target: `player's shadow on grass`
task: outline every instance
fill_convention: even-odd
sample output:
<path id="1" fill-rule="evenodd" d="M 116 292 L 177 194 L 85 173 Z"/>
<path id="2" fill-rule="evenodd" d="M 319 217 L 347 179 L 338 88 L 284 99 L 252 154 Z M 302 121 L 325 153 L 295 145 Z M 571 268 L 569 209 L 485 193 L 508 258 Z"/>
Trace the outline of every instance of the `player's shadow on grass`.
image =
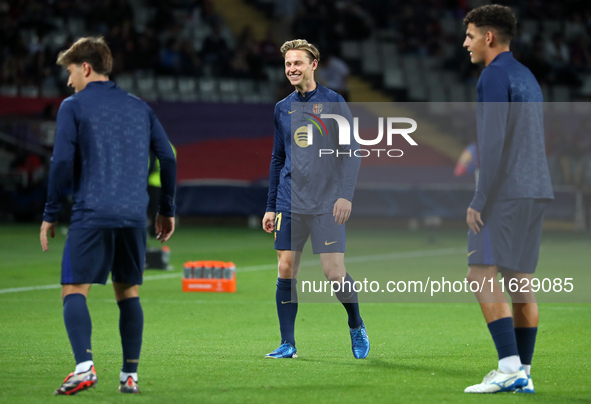
<path id="1" fill-rule="evenodd" d="M 422 359 L 419 357 L 414 358 L 412 363 L 408 363 L 408 359 L 401 360 L 394 357 L 392 359 L 386 360 L 380 357 L 371 357 L 371 352 L 369 357 L 358 362 L 366 362 L 365 368 L 370 367 L 383 369 L 399 373 L 407 371 L 410 372 L 420 372 L 440 374 L 443 373 L 456 376 L 464 376 L 473 377 L 473 371 L 469 369 L 457 367 L 447 367 L 442 364 L 441 366 L 435 366 L 428 364 L 423 365 L 414 361 Z M 357 361 L 353 362 L 348 362 L 344 365 L 352 367 L 358 366 Z M 429 356 L 428 360 L 433 360 L 435 359 Z"/>

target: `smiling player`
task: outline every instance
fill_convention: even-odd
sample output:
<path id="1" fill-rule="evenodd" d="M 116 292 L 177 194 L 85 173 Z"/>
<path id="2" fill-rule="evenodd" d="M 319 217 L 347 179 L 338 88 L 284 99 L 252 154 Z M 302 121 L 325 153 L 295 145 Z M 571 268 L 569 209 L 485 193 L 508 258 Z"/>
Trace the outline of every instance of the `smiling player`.
<path id="1" fill-rule="evenodd" d="M 355 358 L 367 358 L 370 346 L 365 327 L 360 315 L 356 292 L 350 287 L 353 283 L 344 266 L 345 238 L 344 224 L 350 216 L 355 186 L 361 159 L 349 156 L 324 156 L 319 159 L 318 148 L 323 147 L 340 150 L 345 153 L 357 150 L 358 144 L 343 146 L 337 144 L 338 136 L 314 132 L 313 145 L 308 143 L 307 126 L 310 116 L 318 117 L 324 108 L 332 109 L 335 102 L 341 114 L 350 115 L 348 108 L 340 95 L 316 82 L 313 77 L 320 58 L 318 48 L 304 40 L 293 40 L 284 43 L 281 48 L 285 63 L 285 74 L 296 90 L 275 106 L 275 136 L 270 171 L 270 180 L 266 213 L 262 222 L 263 229 L 269 233 L 275 231 L 275 247 L 278 257 L 278 274 L 276 294 L 276 302 L 281 334 L 281 345 L 265 357 L 272 358 L 297 358 L 294 334 L 294 326 L 298 308 L 296 282 L 302 250 L 307 240 L 311 236 L 313 253 L 319 254 L 324 274 L 328 280 L 340 283 L 343 287 L 335 294 L 347 311 L 353 353 Z"/>

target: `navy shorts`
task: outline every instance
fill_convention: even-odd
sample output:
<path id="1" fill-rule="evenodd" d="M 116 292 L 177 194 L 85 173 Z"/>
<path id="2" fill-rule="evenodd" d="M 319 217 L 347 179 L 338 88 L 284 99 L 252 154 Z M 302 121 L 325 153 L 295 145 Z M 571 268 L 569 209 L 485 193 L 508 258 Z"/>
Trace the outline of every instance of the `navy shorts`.
<path id="1" fill-rule="evenodd" d="M 330 213 L 316 215 L 300 214 L 292 214 L 288 212 L 277 212 L 275 220 L 275 242 L 274 246 L 276 250 L 280 250 L 303 251 L 304 246 L 308 238 L 311 237 L 312 248 L 314 254 L 340 252 L 345 253 L 345 225 L 340 225 L 336 223 L 332 214 Z"/>
<path id="2" fill-rule="evenodd" d="M 89 284 L 94 283 L 103 284 L 107 282 L 109 273 L 112 273 L 112 281 L 137 285 L 142 284 L 145 260 L 146 240 L 146 228 L 79 228 L 70 230 L 66 240 L 62 262 L 61 284 Z"/>
<path id="3" fill-rule="evenodd" d="M 485 225 L 477 235 L 468 230 L 468 265 L 496 265 L 501 270 L 505 269 L 525 273 L 534 273 L 537 265 L 541 240 L 543 217 L 546 202 L 542 200 L 528 199 L 514 199 L 493 202 L 482 211 L 481 217 Z"/>

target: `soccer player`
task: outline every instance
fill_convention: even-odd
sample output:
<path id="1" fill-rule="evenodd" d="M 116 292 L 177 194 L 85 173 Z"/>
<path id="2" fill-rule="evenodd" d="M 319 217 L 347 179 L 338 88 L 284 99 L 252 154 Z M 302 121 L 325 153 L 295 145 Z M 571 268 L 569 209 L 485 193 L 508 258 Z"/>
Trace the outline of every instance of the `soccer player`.
<path id="1" fill-rule="evenodd" d="M 470 11 L 465 18 L 466 38 L 463 45 L 470 53 L 471 63 L 485 65 L 477 85 L 478 102 L 477 129 L 480 170 L 476 191 L 467 212 L 468 236 L 468 280 L 486 285 L 482 292 L 475 293 L 498 352 L 498 370 L 491 371 L 481 383 L 466 388 L 465 393 L 492 393 L 507 391 L 535 393 L 530 373 L 539 317 L 537 303 L 530 283 L 538 261 L 545 203 L 554 198 L 545 153 L 542 95 L 540 87 L 530 70 L 516 60 L 510 51 L 510 41 L 516 30 L 516 18 L 508 7 L 497 5 L 486 5 Z M 499 271 L 504 278 L 505 288 L 510 294 L 513 311 L 497 280 Z M 511 281 L 520 285 L 515 292 L 509 286 Z"/>
<path id="2" fill-rule="evenodd" d="M 105 284 L 111 272 L 116 301 L 120 311 L 119 327 L 123 353 L 123 365 L 120 375 L 119 391 L 123 393 L 139 393 L 137 370 L 140 356 L 144 320 L 139 294 L 145 260 L 148 162 L 150 150 L 154 151 L 161 164 L 162 190 L 159 212 L 156 216 L 156 229 L 162 242 L 167 241 L 174 231 L 176 160 L 166 133 L 150 107 L 136 97 L 120 89 L 108 77 L 112 68 L 112 57 L 109 47 L 102 38 L 86 37 L 78 40 L 67 50 L 58 55 L 57 64 L 66 68 L 69 74 L 68 85 L 74 88 L 76 93 L 63 101 L 58 112 L 55 145 L 50 169 L 48 193 L 39 239 L 44 252 L 48 249 L 48 232 L 54 237 L 61 201 L 69 184 L 73 182 L 74 203 L 70 227 L 63 254 L 61 276 L 64 322 L 76 361 L 76 368 L 53 394 L 60 395 L 71 395 L 95 385 L 97 380 L 91 347 L 91 320 L 86 301 L 91 283 Z"/>
<path id="3" fill-rule="evenodd" d="M 311 140 L 305 134 L 311 116 L 316 117 L 322 112 L 337 112 L 350 118 L 350 111 L 340 95 L 316 82 L 313 77 L 320 58 L 318 48 L 304 40 L 293 40 L 284 43 L 281 48 L 287 78 L 295 88 L 294 92 L 275 105 L 275 137 L 270 169 L 270 181 L 266 213 L 262 221 L 263 228 L 267 233 L 275 232 L 275 246 L 278 256 L 278 274 L 276 294 L 276 303 L 281 335 L 281 346 L 265 356 L 269 358 L 296 358 L 297 352 L 294 335 L 294 326 L 298 308 L 296 282 L 303 246 L 311 235 L 313 253 L 319 254 L 323 271 L 327 279 L 338 284 L 341 288 L 335 288 L 337 297 L 347 311 L 353 353 L 355 358 L 364 358 L 368 356 L 370 346 L 364 323 L 360 315 L 357 294 L 351 287 L 353 282 L 344 265 L 345 238 L 344 224 L 348 219 L 351 211 L 353 195 L 361 160 L 350 154 L 359 147 L 355 144 L 342 146 L 337 143 L 339 133 L 333 120 L 326 120 L 333 136 L 324 136 L 319 132 L 314 132 Z M 319 157 L 319 148 L 329 148 L 343 152 L 338 158 L 335 154 Z"/>

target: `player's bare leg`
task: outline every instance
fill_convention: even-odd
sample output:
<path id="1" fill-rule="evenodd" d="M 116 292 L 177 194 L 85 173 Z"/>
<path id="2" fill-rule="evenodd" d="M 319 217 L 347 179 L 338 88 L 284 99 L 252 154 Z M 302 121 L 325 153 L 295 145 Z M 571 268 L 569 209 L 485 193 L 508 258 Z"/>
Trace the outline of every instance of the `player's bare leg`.
<path id="1" fill-rule="evenodd" d="M 344 253 L 334 252 L 336 253 L 321 253 L 320 255 L 323 272 L 328 281 L 335 282 L 335 294 L 346 310 L 348 315 L 348 321 L 352 346 L 352 351 L 355 358 L 360 359 L 366 358 L 369 352 L 370 345 L 364 323 L 360 316 L 357 293 L 354 289 L 353 285 L 354 281 L 347 272 L 344 261 Z"/>
<path id="2" fill-rule="evenodd" d="M 67 295 L 74 294 L 80 294 L 84 296 L 85 298 L 88 296 L 91 284 L 65 284 L 63 285 L 62 286 L 62 301 Z"/>
<path id="3" fill-rule="evenodd" d="M 507 390 L 512 391 L 527 385 L 527 375 L 522 366 L 517 348 L 511 308 L 503 291 L 497 279 L 498 271 L 497 266 L 474 265 L 469 267 L 467 278 L 468 282 L 477 282 L 483 286 L 482 291 L 478 290 L 475 294 L 496 347 L 498 354 L 498 370 L 493 370 L 483 379 L 482 383 L 465 388 L 465 393 L 493 393 Z"/>
<path id="4" fill-rule="evenodd" d="M 296 279 L 299 272 L 299 267 L 301 259 L 301 252 L 285 250 L 277 250 L 278 260 L 278 277 L 282 279 Z"/>
<path id="5" fill-rule="evenodd" d="M 281 344 L 277 349 L 269 353 L 264 357 L 271 358 L 297 358 L 297 351 L 295 344 L 294 330 L 298 307 L 296 285 L 296 281 L 301 258 L 301 252 L 285 250 L 277 250 L 278 258 L 278 275 L 276 295 L 276 306 L 280 325 L 281 337 Z"/>
<path id="6" fill-rule="evenodd" d="M 327 279 L 332 282 L 343 282 L 343 280 L 346 276 L 346 270 L 344 262 L 344 253 L 334 252 L 336 253 L 321 253 L 320 256 L 321 263 L 324 275 Z"/>
<path id="7" fill-rule="evenodd" d="M 113 287 L 115 295 L 120 311 L 120 318 L 119 325 L 123 354 L 123 365 L 120 374 L 120 381 L 119 392 L 126 393 L 140 393 L 137 371 L 138 367 L 141 349 L 144 320 L 143 313 L 139 298 L 139 286 L 125 283 L 113 282 Z"/>
<path id="8" fill-rule="evenodd" d="M 502 290 L 501 286 L 497 280 L 498 270 L 496 266 L 473 265 L 469 267 L 467 278 L 469 283 L 476 282 L 480 285 L 484 285 L 482 291 L 478 290 L 475 295 L 481 307 L 485 320 L 487 324 L 498 319 L 512 316 L 511 309 L 507 299 Z"/>

